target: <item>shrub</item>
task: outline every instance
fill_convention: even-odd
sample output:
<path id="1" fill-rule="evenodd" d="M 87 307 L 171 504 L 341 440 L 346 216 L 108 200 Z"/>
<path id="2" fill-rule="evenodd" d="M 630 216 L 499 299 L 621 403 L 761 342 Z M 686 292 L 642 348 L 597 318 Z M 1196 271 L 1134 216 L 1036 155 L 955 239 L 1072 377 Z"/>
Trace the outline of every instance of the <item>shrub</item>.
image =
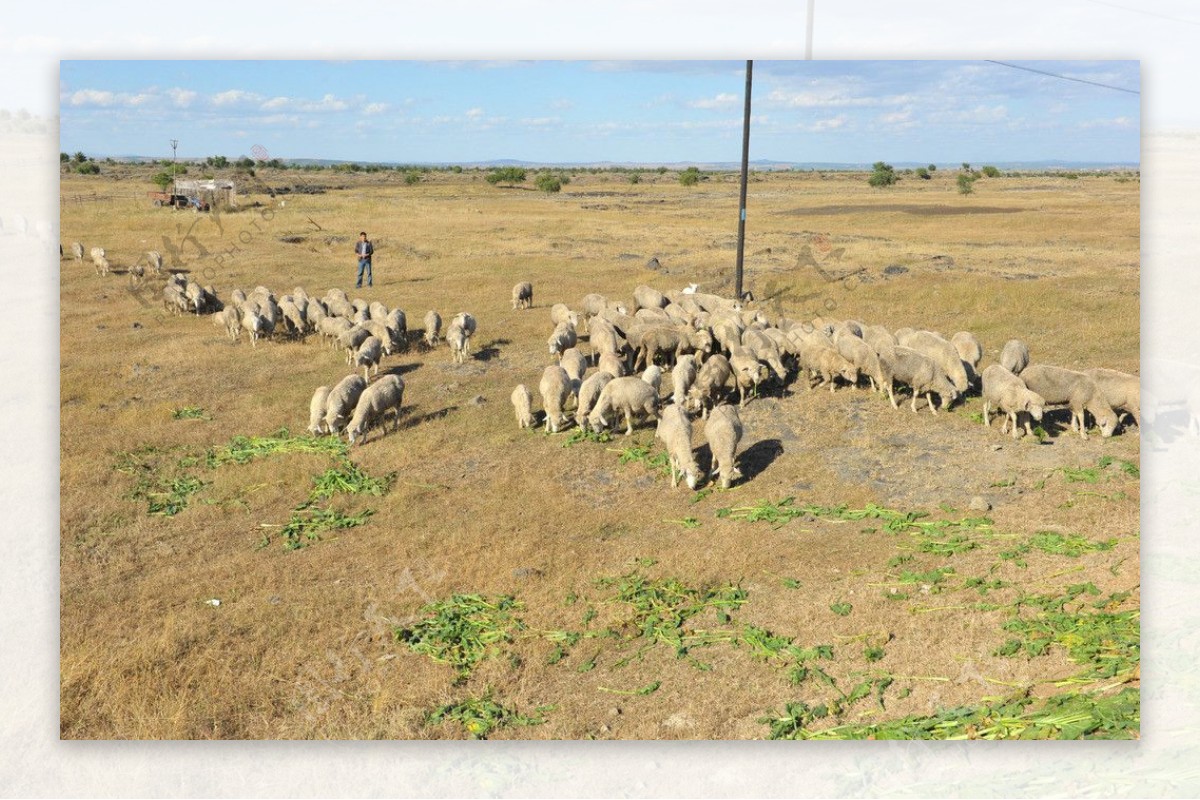
<path id="1" fill-rule="evenodd" d="M 957 178 L 958 192 L 965 195 L 972 193 L 973 189 L 973 184 L 976 178 L 966 173 L 960 173 Z"/>
<path id="2" fill-rule="evenodd" d="M 413 170 L 405 172 L 404 179 L 405 185 L 414 185 L 418 183 L 422 180 L 420 172 Z"/>
<path id="3" fill-rule="evenodd" d="M 64 152 L 60 152 L 60 163 L 68 163 L 70 160 L 70 156 Z"/>
<path id="4" fill-rule="evenodd" d="M 151 178 L 152 182 L 158 186 L 164 192 L 173 182 L 172 176 L 166 172 L 160 172 Z"/>
<path id="5" fill-rule="evenodd" d="M 934 163 L 930 163 L 927 168 L 930 173 L 937 171 L 937 167 Z"/>
<path id="6" fill-rule="evenodd" d="M 630 184 L 636 184 L 640 183 L 641 178 L 639 173 L 634 173 L 630 174 L 629 179 Z"/>
<path id="7" fill-rule="evenodd" d="M 461 174 L 463 170 L 462 166 L 458 165 L 453 165 L 455 166 L 450 167 L 450 171 L 456 174 Z"/>
<path id="8" fill-rule="evenodd" d="M 984 166 L 981 171 L 983 175 L 989 178 L 995 178 L 1001 175 L 1000 171 L 994 166 Z"/>
<path id="9" fill-rule="evenodd" d="M 80 174 L 100 174 L 100 168 L 95 162 L 90 161 L 78 164 L 75 171 Z"/>
<path id="10" fill-rule="evenodd" d="M 229 166 L 228 160 L 225 156 L 222 155 L 218 156 L 211 156 L 206 159 L 206 163 L 210 166 L 216 168 L 225 168 Z"/>
<path id="11" fill-rule="evenodd" d="M 88 161 L 88 159 L 85 154 L 78 150 L 73 157 L 73 161 L 78 164 L 82 164 Z"/>
<path id="12" fill-rule="evenodd" d="M 923 167 L 918 167 L 915 171 L 916 176 L 921 179 L 930 180 L 931 176 L 927 168 Z"/>
<path id="13" fill-rule="evenodd" d="M 495 169 L 484 178 L 489 184 L 496 185 L 503 183 L 511 186 L 525 181 L 527 176 L 526 169 L 514 167 Z"/>
<path id="14" fill-rule="evenodd" d="M 692 186 L 697 184 L 701 178 L 701 174 L 698 168 L 693 166 L 688 168 L 679 174 L 679 182 L 684 186 Z"/>
<path id="15" fill-rule="evenodd" d="M 556 193 L 560 191 L 562 187 L 562 182 L 560 178 L 550 173 L 540 173 L 535 180 L 536 187 L 541 191 L 549 193 Z"/>
<path id="16" fill-rule="evenodd" d="M 875 188 L 893 185 L 899 180 L 892 166 L 881 161 L 874 164 L 872 173 L 868 179 L 869 185 Z"/>

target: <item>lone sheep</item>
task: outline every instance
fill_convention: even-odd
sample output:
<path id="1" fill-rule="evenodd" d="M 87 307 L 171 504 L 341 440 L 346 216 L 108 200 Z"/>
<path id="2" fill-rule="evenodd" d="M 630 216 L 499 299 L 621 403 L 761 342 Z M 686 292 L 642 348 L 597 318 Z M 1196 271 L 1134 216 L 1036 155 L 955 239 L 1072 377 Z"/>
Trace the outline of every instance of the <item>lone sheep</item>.
<path id="1" fill-rule="evenodd" d="M 423 339 L 425 344 L 429 347 L 435 347 L 440 339 L 441 326 L 442 322 L 440 315 L 435 310 L 429 310 L 424 318 L 424 326 L 425 330 Z"/>
<path id="2" fill-rule="evenodd" d="M 534 418 L 531 408 L 532 396 L 525 384 L 520 384 L 512 391 L 511 400 L 514 407 L 518 424 L 520 428 L 531 428 L 534 424 Z"/>
<path id="3" fill-rule="evenodd" d="M 743 434 L 743 427 L 736 407 L 724 403 L 714 408 L 707 420 L 704 431 L 712 454 L 712 465 L 709 476 L 713 478 L 719 475 L 722 489 L 728 489 L 733 481 L 741 478 L 742 474 L 735 463 L 737 449 Z"/>
<path id="4" fill-rule="evenodd" d="M 695 460 L 691 445 L 692 431 L 691 421 L 686 412 L 681 406 L 671 405 L 663 410 L 656 429 L 655 437 L 663 442 L 668 452 L 673 488 L 678 486 L 680 476 L 685 477 L 689 489 L 696 489 L 699 478 L 699 468 Z"/>
<path id="5" fill-rule="evenodd" d="M 528 309 L 532 307 L 533 297 L 533 285 L 529 282 L 524 282 L 514 285 L 512 292 L 512 307 L 514 310 L 519 308 Z"/>

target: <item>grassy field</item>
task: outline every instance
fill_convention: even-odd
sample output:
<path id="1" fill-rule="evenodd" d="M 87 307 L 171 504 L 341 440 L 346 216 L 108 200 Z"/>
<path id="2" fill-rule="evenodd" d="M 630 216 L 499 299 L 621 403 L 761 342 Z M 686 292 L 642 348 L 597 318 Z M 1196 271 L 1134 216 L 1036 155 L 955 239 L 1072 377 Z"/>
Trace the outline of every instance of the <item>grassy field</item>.
<path id="1" fill-rule="evenodd" d="M 937 417 L 895 409 L 871 391 L 768 392 L 743 408 L 742 481 L 731 489 L 672 490 L 649 426 L 604 442 L 518 429 L 507 397 L 518 382 L 534 390 L 548 358 L 549 306 L 595 292 L 628 299 L 637 284 L 728 293 L 735 254 L 737 175 L 717 175 L 689 188 L 670 175 L 577 174 L 559 195 L 487 185 L 479 173 L 432 173 L 412 187 L 399 174 L 263 173 L 273 187 L 305 181 L 339 187 L 317 194 L 244 194 L 239 211 L 208 216 L 151 207 L 149 170 L 116 166 L 95 177 L 62 176 L 62 240 L 106 247 L 115 272 L 104 278 L 67 256 L 61 271 L 61 734 L 63 738 L 409 738 L 1138 737 L 1139 433 L 1132 425 L 1113 438 L 1069 436 L 1064 414 L 1047 421 L 1045 441 L 1012 439 L 980 425 L 978 396 Z M 1120 176 L 984 178 L 964 197 L 947 172 L 875 191 L 860 174 L 756 174 L 750 186 L 745 275 L 760 307 L 797 318 L 826 316 L 979 335 L 989 364 L 1009 337 L 1024 338 L 1038 362 L 1139 372 L 1139 180 Z M 475 358 L 457 367 L 446 350 L 414 347 L 383 362 L 407 382 L 401 430 L 357 448 L 302 441 L 311 391 L 347 373 L 341 354 L 309 342 L 232 343 L 208 319 L 162 313 L 157 282 L 133 290 L 124 270 L 153 248 L 225 297 L 235 288 L 323 294 L 331 286 L 405 310 L 414 329 L 428 309 L 476 315 Z M 355 292 L 353 240 L 365 228 L 376 244 L 375 287 Z M 510 288 L 521 279 L 535 283 L 534 309 L 511 311 Z"/>

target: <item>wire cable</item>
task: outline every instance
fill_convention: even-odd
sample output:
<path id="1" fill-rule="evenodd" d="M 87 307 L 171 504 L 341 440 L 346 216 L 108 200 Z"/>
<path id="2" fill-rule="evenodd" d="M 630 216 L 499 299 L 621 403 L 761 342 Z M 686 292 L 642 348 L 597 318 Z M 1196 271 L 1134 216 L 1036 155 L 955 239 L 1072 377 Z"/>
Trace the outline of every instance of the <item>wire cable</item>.
<path id="1" fill-rule="evenodd" d="M 1002 66 L 1025 71 L 1056 78 L 1105 88 L 1136 95 L 1140 95 L 1140 91 L 1084 79 L 1058 74 L 1029 67 L 996 60 L 989 59 L 988 62 Z"/>

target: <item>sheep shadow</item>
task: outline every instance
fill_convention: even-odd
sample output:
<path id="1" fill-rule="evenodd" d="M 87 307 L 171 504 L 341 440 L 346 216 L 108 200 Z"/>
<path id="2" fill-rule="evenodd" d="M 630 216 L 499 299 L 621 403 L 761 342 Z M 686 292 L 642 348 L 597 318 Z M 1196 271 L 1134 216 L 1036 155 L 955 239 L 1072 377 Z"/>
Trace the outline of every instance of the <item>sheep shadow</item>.
<path id="1" fill-rule="evenodd" d="M 488 362 L 500 354 L 499 346 L 511 344 L 511 340 L 507 339 L 495 339 L 483 345 L 476 351 L 472 354 L 472 358 L 476 360 Z"/>
<path id="2" fill-rule="evenodd" d="M 745 482 L 751 480 L 766 470 L 778 457 L 784 453 L 784 446 L 779 438 L 759 440 L 737 456 L 736 462 L 744 477 Z"/>
<path id="3" fill-rule="evenodd" d="M 417 370 L 423 366 L 423 361 L 409 364 L 400 364 L 391 366 L 386 369 L 381 369 L 380 374 L 402 376 L 410 372 Z"/>
<path id="4" fill-rule="evenodd" d="M 402 420 L 400 424 L 400 429 L 408 429 L 433 420 L 442 419 L 449 415 L 450 413 L 458 410 L 458 406 L 448 406 L 435 411 L 429 412 L 421 415 L 405 417 L 404 412 L 416 408 L 416 406 L 406 406 L 401 408 L 401 414 Z"/>

